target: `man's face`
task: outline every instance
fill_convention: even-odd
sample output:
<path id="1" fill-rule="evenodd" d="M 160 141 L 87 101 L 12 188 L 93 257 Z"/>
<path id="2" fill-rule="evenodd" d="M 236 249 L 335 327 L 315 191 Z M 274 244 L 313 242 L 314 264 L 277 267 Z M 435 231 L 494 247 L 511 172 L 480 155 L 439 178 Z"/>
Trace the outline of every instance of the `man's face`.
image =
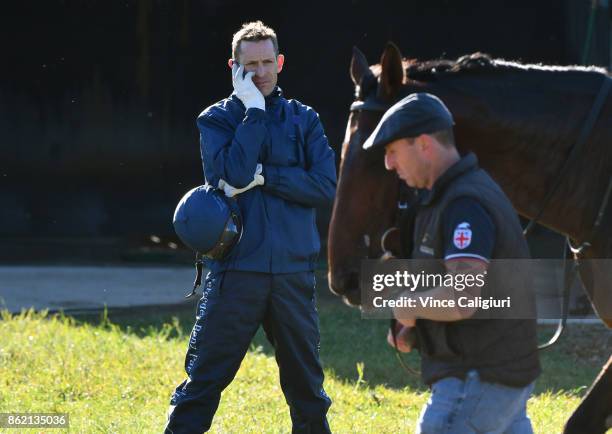
<path id="1" fill-rule="evenodd" d="M 385 146 L 385 166 L 387 170 L 394 170 L 398 175 L 408 186 L 416 188 L 426 188 L 427 186 L 430 164 L 425 155 L 418 138 L 404 138 L 396 140 Z"/>
<path id="2" fill-rule="evenodd" d="M 253 71 L 255 73 L 252 78 L 255 85 L 264 96 L 268 96 L 277 84 L 277 78 L 278 74 L 282 69 L 284 61 L 284 56 L 280 54 L 276 56 L 273 44 L 271 39 L 257 41 L 241 41 L 238 50 L 238 60 L 244 67 L 247 72 Z"/>

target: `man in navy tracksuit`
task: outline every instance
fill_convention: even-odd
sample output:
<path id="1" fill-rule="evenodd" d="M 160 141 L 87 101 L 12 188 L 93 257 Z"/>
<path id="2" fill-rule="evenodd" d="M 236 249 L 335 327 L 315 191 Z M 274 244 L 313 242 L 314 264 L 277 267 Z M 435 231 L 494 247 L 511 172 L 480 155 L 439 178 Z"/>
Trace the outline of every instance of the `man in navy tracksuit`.
<path id="1" fill-rule="evenodd" d="M 172 397 L 166 433 L 199 433 L 209 429 L 223 390 L 233 379 L 256 331 L 262 325 L 270 342 L 274 345 L 282 389 L 289 407 L 294 433 L 330 433 L 326 417 L 331 401 L 323 389 L 324 376 L 319 359 L 319 331 L 315 300 L 314 269 L 320 246 L 315 220 L 315 207 L 332 203 L 336 185 L 335 159 L 316 112 L 298 101 L 285 99 L 276 83 L 284 62 L 274 31 L 260 22 L 247 23 L 234 36 L 232 45 L 233 57 L 228 63 L 232 69 L 233 95 L 203 110 L 197 121 L 201 139 L 201 154 L 207 183 L 221 187 L 227 195 L 236 198 L 243 219 L 243 236 L 224 261 L 211 261 L 184 365 L 189 378 L 177 387 Z"/>

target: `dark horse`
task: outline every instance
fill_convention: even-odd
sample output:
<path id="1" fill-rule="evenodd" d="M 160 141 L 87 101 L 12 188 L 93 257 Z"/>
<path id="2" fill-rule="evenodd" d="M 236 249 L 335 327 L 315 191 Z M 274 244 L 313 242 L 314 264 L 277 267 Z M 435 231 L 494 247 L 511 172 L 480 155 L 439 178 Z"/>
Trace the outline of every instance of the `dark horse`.
<path id="1" fill-rule="evenodd" d="M 582 259 L 612 258 L 612 206 L 608 204 L 602 224 L 594 234 L 592 229 L 605 195 L 612 170 L 612 96 L 608 95 L 596 122 L 578 156 L 567 171 L 559 173 L 573 144 L 576 140 L 604 81 L 611 79 L 604 70 L 595 68 L 528 65 L 500 60 L 478 53 L 455 60 L 418 61 L 404 60 L 394 44 L 388 44 L 383 53 L 380 64 L 369 66 L 363 54 L 355 48 L 350 70 L 358 101 L 366 102 L 362 109 L 351 111 L 342 149 L 338 188 L 328 238 L 329 280 L 331 290 L 352 304 L 359 305 L 358 276 L 360 259 L 381 256 L 380 239 L 383 232 L 394 224 L 399 184 L 396 176 L 384 170 L 383 151 L 366 154 L 360 147 L 381 118 L 383 109 L 401 97 L 414 92 L 430 92 L 440 97 L 449 107 L 455 118 L 455 135 L 460 152 L 475 151 L 480 163 L 500 184 L 521 215 L 531 218 L 537 214 L 545 197 L 557 179 L 562 180 L 540 218 L 542 224 L 569 237 L 577 244 L 590 240 L 591 246 L 583 251 Z M 580 405 L 566 424 L 565 433 L 604 433 L 612 418 L 612 356 Z M 612 267 L 605 268 L 604 261 L 585 261 L 580 270 L 580 276 L 594 308 L 608 327 L 612 327 Z"/>

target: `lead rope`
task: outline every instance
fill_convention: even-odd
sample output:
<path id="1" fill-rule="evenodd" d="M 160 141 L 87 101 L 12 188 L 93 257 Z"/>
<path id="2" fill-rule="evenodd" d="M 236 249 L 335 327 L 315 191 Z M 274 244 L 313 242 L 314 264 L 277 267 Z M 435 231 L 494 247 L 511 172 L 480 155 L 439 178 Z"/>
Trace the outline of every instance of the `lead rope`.
<path id="1" fill-rule="evenodd" d="M 394 318 L 390 320 L 390 328 L 392 336 L 396 358 L 397 358 L 399 363 L 404 370 L 407 374 L 412 375 L 419 377 L 421 376 L 420 371 L 414 369 L 408 366 L 404 360 L 400 352 L 397 347 L 397 335 L 396 328 L 397 320 Z M 413 347 L 415 339 L 413 339 L 409 344 Z M 414 331 L 411 332 L 414 333 Z"/>
<path id="2" fill-rule="evenodd" d="M 540 345 L 537 349 L 546 349 L 555 343 L 559 339 L 565 328 L 569 311 L 569 297 L 572 286 L 577 274 L 580 263 L 579 258 L 583 251 L 591 245 L 589 241 L 584 241 L 579 247 L 574 247 L 571 243 L 570 238 L 566 236 L 564 248 L 564 286 L 562 312 L 562 317 L 558 324 L 556 332 L 547 343 Z M 612 192 L 612 177 L 611 175 L 604 198 L 600 207 L 592 230 L 588 240 L 592 238 L 601 224 Z M 567 273 L 567 259 L 565 245 L 569 248 L 573 256 L 571 272 Z"/>
<path id="3" fill-rule="evenodd" d="M 596 233 L 602 222 L 612 194 L 612 176 L 611 176 L 603 199 L 599 209 L 593 226 L 591 232 L 586 241 L 582 242 L 578 247 L 574 247 L 571 242 L 570 238 L 566 235 L 563 252 L 564 283 L 562 312 L 562 317 L 558 323 L 556 331 L 549 341 L 537 347 L 541 350 L 548 348 L 558 341 L 566 326 L 569 309 L 569 299 L 571 288 L 579 270 L 580 263 L 579 259 L 584 250 L 591 246 L 590 241 Z M 568 272 L 567 259 L 566 246 L 568 247 L 573 256 L 571 268 Z"/>
<path id="4" fill-rule="evenodd" d="M 385 244 L 386 237 L 395 230 L 398 230 L 400 235 L 400 248 L 402 257 L 411 254 L 412 248 L 412 237 L 406 239 L 406 233 L 412 234 L 413 230 L 414 218 L 416 216 L 417 196 L 416 190 L 407 188 L 403 182 L 398 179 L 398 197 L 396 217 L 396 224 L 394 227 L 387 229 L 381 238 L 381 246 L 383 253 L 381 260 L 391 259 L 393 256 L 390 251 L 386 249 Z M 409 375 L 420 377 L 421 372 L 408 366 L 397 346 L 397 334 L 396 330 L 397 320 L 393 317 L 390 321 L 390 329 L 393 341 L 393 346 L 395 355 L 402 369 Z M 412 348 L 416 342 L 416 337 L 408 343 Z M 404 221 L 406 219 L 412 219 L 410 222 Z M 411 334 L 416 332 L 412 329 Z M 409 224 L 408 228 L 404 227 Z"/>
<path id="5" fill-rule="evenodd" d="M 538 350 L 543 350 L 548 348 L 555 344 L 564 332 L 566 326 L 569 309 L 569 296 L 578 271 L 579 263 L 578 257 L 575 253 L 569 269 L 567 265 L 567 256 L 566 245 L 571 247 L 569 237 L 566 237 L 563 249 L 563 260 L 564 280 L 564 284 L 562 306 L 562 316 L 558 323 L 554 335 L 545 343 L 538 346 Z"/>

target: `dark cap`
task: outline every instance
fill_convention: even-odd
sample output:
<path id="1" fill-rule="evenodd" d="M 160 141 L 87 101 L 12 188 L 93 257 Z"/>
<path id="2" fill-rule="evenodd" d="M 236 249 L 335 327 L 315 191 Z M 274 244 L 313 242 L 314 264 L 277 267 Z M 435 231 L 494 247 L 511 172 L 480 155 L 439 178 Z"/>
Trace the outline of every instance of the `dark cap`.
<path id="1" fill-rule="evenodd" d="M 452 128 L 454 123 L 453 118 L 449 110 L 439 98 L 429 93 L 413 93 L 402 99 L 386 111 L 373 133 L 368 138 L 363 145 L 363 149 L 367 150 L 382 147 L 398 139 L 409 137 L 416 137 L 422 135 Z"/>

